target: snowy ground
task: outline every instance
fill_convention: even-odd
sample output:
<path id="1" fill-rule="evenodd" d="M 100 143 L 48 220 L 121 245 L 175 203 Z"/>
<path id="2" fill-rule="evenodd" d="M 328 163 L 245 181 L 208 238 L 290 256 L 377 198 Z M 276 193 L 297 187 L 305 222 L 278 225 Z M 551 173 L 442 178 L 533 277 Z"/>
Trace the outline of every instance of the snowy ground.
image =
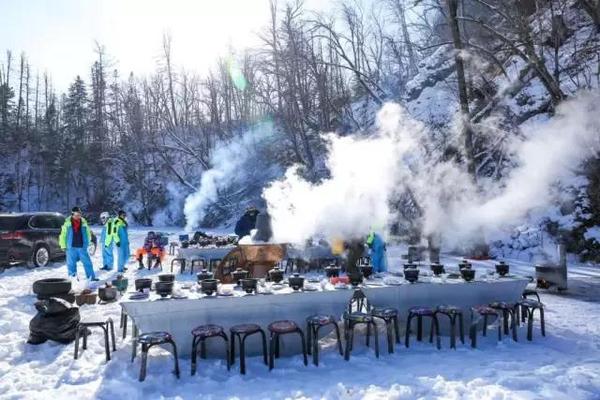
<path id="1" fill-rule="evenodd" d="M 361 345 L 354 350 L 350 362 L 346 362 L 330 347 L 324 350 L 320 367 L 303 367 L 300 357 L 282 358 L 270 374 L 259 358 L 249 359 L 247 376 L 241 376 L 235 367 L 228 373 L 222 360 L 200 360 L 198 373 L 191 378 L 189 358 L 181 359 L 182 378 L 178 381 L 171 372 L 172 361 L 168 353 L 153 353 L 149 360 L 148 376 L 145 382 L 138 383 L 139 357 L 134 364 L 130 363 L 130 334 L 124 342 L 117 331 L 117 351 L 107 365 L 104 360 L 102 337 L 99 333 L 91 336 L 89 346 L 78 360 L 73 360 L 73 345 L 61 345 L 48 342 L 38 346 L 26 344 L 29 321 L 35 313 L 31 285 L 36 279 L 66 276 L 65 263 L 59 262 L 42 269 L 29 270 L 20 266 L 9 269 L 0 275 L 0 399 L 70 398 L 85 399 L 91 398 L 108 399 L 200 398 L 204 399 L 251 398 L 416 399 L 600 399 L 600 266 L 578 265 L 570 269 L 570 290 L 568 294 L 541 294 L 547 309 L 547 338 L 541 338 L 538 327 L 534 332 L 534 342 L 526 342 L 524 328 L 519 331 L 520 340 L 517 344 L 508 338 L 497 345 L 492 335 L 480 342 L 476 351 L 460 343 L 457 350 L 450 350 L 446 339 L 440 352 L 427 343 L 416 344 L 409 349 L 400 346 L 392 356 L 384 352 L 377 360 L 372 351 Z M 110 316 L 118 322 L 119 310 L 118 304 L 82 306 L 81 311 L 83 317 L 95 314 Z M 531 265 L 509 260 L 513 271 L 532 275 Z M 402 249 L 393 246 L 390 250 L 390 265 L 399 267 Z M 132 231 L 132 249 L 141 244 L 145 231 Z M 132 263 L 127 274 L 131 279 L 140 274 Z M 493 262 L 475 262 L 476 269 L 493 266 Z M 100 279 L 108 279 L 116 273 L 100 273 Z M 444 261 L 448 264 L 455 264 L 457 259 L 448 256 Z M 94 260 L 97 267 L 101 265 L 98 254 Z M 188 349 L 181 349 L 187 358 Z"/>

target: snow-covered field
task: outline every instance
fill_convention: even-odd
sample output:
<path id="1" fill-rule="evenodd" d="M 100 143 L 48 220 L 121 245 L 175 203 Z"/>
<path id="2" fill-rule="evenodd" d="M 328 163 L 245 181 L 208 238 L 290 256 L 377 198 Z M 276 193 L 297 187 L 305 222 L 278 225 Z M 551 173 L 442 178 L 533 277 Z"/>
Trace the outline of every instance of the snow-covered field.
<path id="1" fill-rule="evenodd" d="M 172 359 L 167 353 L 154 352 L 149 359 L 148 375 L 144 383 L 138 382 L 139 356 L 132 365 L 130 361 L 130 333 L 124 342 L 117 331 L 117 350 L 109 363 L 105 363 L 102 336 L 97 332 L 90 337 L 88 348 L 77 361 L 73 359 L 73 345 L 61 345 L 48 342 L 38 346 L 26 344 L 29 321 L 35 313 L 31 284 L 37 279 L 66 276 L 65 263 L 59 262 L 42 269 L 29 270 L 21 266 L 8 269 L 0 275 L 0 399 L 37 399 L 88 398 L 111 399 L 200 398 L 204 399 L 249 398 L 417 399 L 600 399 L 600 266 L 576 265 L 570 269 L 570 292 L 562 295 L 543 293 L 542 300 L 547 306 L 547 336 L 543 339 L 536 325 L 533 342 L 526 342 L 524 327 L 519 330 L 520 341 L 516 343 L 508 338 L 497 344 L 492 334 L 479 342 L 476 350 L 459 343 L 457 350 L 450 350 L 446 337 L 442 344 L 442 350 L 438 351 L 426 342 L 416 344 L 409 349 L 399 345 L 392 356 L 383 351 L 381 359 L 376 359 L 371 349 L 357 345 L 349 362 L 345 362 L 331 346 L 323 350 L 320 367 L 302 366 L 301 357 L 282 358 L 270 374 L 259 358 L 249 359 L 247 376 L 241 376 L 235 367 L 229 373 L 222 360 L 200 360 L 197 375 L 190 377 L 189 349 L 179 349 L 187 357 L 180 360 L 182 372 L 180 381 L 171 373 Z M 119 306 L 115 303 L 107 305 L 82 306 L 82 317 L 97 314 L 119 320 Z M 532 275 L 531 265 L 508 259 L 513 271 Z M 390 264 L 399 268 L 402 249 L 393 246 L 390 250 Z M 141 244 L 145 231 L 136 229 L 132 234 L 132 249 Z M 139 275 L 149 275 L 147 271 L 139 273 L 132 263 L 126 275 L 131 279 Z M 491 267 L 494 262 L 474 262 L 476 268 Z M 117 273 L 101 272 L 99 278 L 108 279 Z M 100 266 L 100 256 L 98 251 L 94 260 L 96 268 Z M 458 260 L 448 256 L 444 261 L 450 265 Z"/>

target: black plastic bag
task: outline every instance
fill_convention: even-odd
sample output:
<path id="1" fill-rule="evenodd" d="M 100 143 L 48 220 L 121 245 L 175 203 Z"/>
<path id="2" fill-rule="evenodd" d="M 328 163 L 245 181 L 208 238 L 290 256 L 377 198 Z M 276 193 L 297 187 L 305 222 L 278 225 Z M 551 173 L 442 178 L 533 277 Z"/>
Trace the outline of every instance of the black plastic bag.
<path id="1" fill-rule="evenodd" d="M 40 344 L 48 340 L 52 340 L 61 343 L 70 343 L 75 339 L 77 326 L 80 320 L 79 308 L 71 305 L 63 300 L 59 299 L 52 298 L 37 302 L 35 306 L 38 312 L 30 322 L 30 335 L 28 341 L 31 344 Z"/>

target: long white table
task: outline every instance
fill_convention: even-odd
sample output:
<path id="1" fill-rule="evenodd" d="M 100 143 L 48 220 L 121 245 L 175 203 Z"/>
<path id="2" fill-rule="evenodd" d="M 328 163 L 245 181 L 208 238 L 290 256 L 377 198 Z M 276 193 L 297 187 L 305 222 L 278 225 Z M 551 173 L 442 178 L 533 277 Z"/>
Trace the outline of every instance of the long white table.
<path id="1" fill-rule="evenodd" d="M 287 288 L 280 294 L 268 294 L 244 295 L 240 292 L 230 297 L 207 297 L 196 292 L 188 292 L 190 298 L 180 299 L 159 300 L 154 294 L 147 300 L 134 301 L 125 299 L 120 303 L 140 332 L 166 331 L 172 334 L 182 357 L 189 357 L 192 343 L 191 330 L 197 326 L 210 323 L 223 326 L 228 333 L 231 326 L 242 323 L 255 323 L 260 325 L 266 330 L 268 324 L 274 321 L 284 319 L 293 320 L 304 329 L 306 317 L 312 314 L 321 313 L 341 316 L 353 293 L 352 289 L 334 289 L 330 283 L 318 291 L 290 293 L 291 289 Z M 465 282 L 459 279 L 442 282 L 434 277 L 429 283 L 419 282 L 412 284 L 407 283 L 397 286 L 374 286 L 366 285 L 362 287 L 370 302 L 376 306 L 388 306 L 397 308 L 400 313 L 400 328 L 405 323 L 408 309 L 413 306 L 428 306 L 433 307 L 443 304 L 450 304 L 462 307 L 465 313 L 465 325 L 469 323 L 469 313 L 470 307 L 497 301 L 515 302 L 519 299 L 528 282 L 527 278 L 514 277 L 483 281 Z M 289 338 L 282 337 L 282 352 L 298 352 L 300 348 L 296 338 Z M 261 351 L 259 334 L 247 340 L 247 354 L 257 354 Z M 215 338 L 214 342 L 209 341 L 208 354 L 223 357 L 223 346 Z M 440 322 L 442 333 L 447 329 L 447 318 L 441 318 Z"/>

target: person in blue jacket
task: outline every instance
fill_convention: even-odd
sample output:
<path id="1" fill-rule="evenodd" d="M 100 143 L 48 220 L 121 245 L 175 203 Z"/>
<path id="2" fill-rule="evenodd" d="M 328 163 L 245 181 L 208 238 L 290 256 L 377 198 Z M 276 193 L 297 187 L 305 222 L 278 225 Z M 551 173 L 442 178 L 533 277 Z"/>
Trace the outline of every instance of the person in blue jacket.
<path id="1" fill-rule="evenodd" d="M 114 264 L 113 248 L 114 238 L 113 230 L 115 220 L 111 218 L 109 212 L 102 212 L 100 215 L 100 220 L 103 226 L 101 234 L 100 242 L 102 249 L 103 267 L 100 269 L 108 271 L 113 270 Z"/>
<path id="2" fill-rule="evenodd" d="M 87 222 L 82 216 L 80 207 L 73 207 L 70 217 L 66 218 L 61 230 L 59 237 L 59 244 L 61 248 L 66 254 L 66 258 L 69 276 L 73 277 L 77 277 L 77 262 L 82 261 L 87 278 L 93 281 L 99 281 L 95 276 L 91 259 L 88 253 L 88 247 L 91 240 L 91 232 Z"/>
<path id="3" fill-rule="evenodd" d="M 125 211 L 120 210 L 113 226 L 113 238 L 114 242 L 117 247 L 118 261 L 117 260 L 118 272 L 123 272 L 127 270 L 125 266 L 130 256 L 130 246 L 128 232 L 127 216 Z"/>
<path id="4" fill-rule="evenodd" d="M 372 232 L 368 235 L 366 243 L 370 250 L 371 263 L 372 263 L 374 273 L 375 272 L 386 272 L 387 268 L 386 245 L 382 237 L 376 233 Z"/>

